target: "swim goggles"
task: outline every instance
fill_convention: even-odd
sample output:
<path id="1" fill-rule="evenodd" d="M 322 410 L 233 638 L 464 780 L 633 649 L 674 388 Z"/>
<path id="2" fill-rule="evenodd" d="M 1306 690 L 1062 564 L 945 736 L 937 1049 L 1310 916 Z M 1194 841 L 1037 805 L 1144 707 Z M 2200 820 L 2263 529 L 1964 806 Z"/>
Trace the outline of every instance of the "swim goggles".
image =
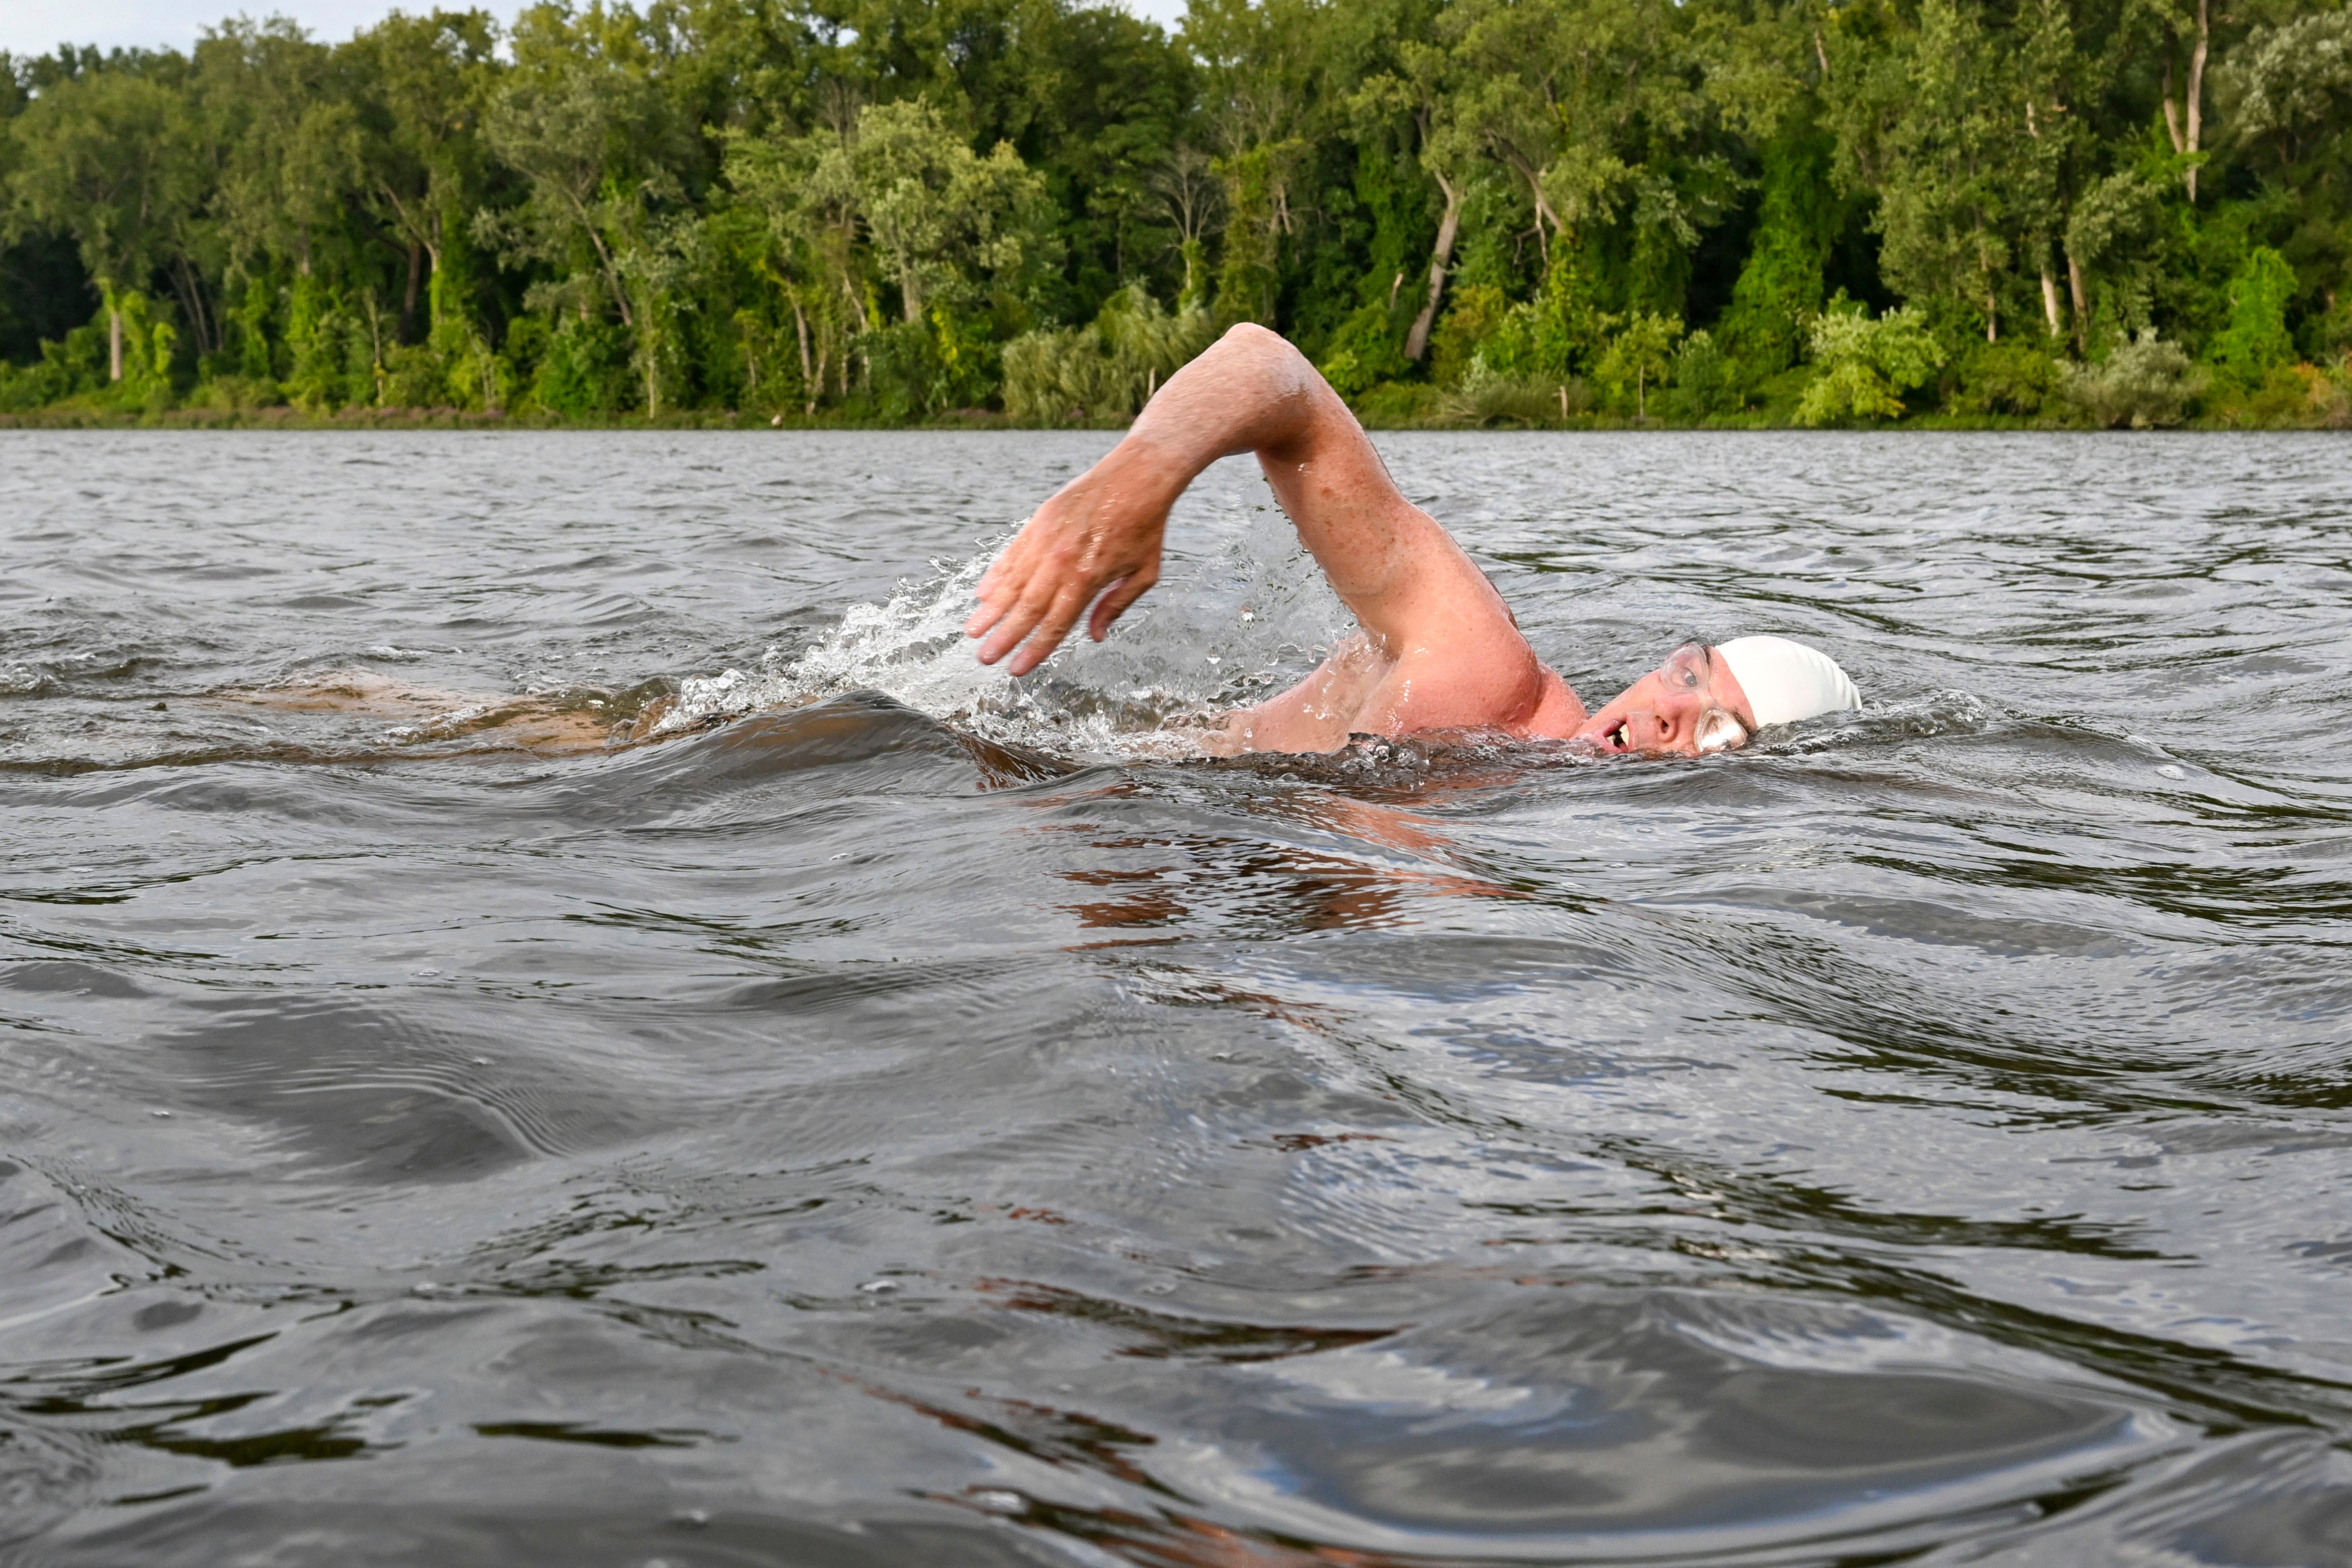
<path id="1" fill-rule="evenodd" d="M 1739 748 L 1751 738 L 1749 729 L 1717 699 L 1712 689 L 1714 673 L 1710 652 L 1703 643 L 1689 642 L 1675 649 L 1662 665 L 1657 673 L 1663 689 L 1669 693 L 1696 697 L 1707 704 L 1694 730 L 1696 751 L 1703 754 Z"/>

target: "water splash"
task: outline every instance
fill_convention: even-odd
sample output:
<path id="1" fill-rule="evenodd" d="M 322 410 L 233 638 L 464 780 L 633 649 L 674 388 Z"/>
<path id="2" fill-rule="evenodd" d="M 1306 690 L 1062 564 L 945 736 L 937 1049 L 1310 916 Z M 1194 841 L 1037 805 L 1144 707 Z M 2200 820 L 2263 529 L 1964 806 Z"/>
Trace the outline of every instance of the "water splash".
<path id="1" fill-rule="evenodd" d="M 1304 676 L 1353 625 L 1281 514 L 1260 508 L 1189 563 L 1174 552 L 1161 585 L 1098 646 L 1076 633 L 1043 667 L 1020 680 L 979 663 L 963 629 L 981 577 L 1012 533 L 1001 534 L 967 560 L 933 562 L 933 576 L 906 583 L 887 602 L 854 605 L 830 633 L 795 658 L 772 647 L 759 668 L 687 677 L 647 737 L 678 733 L 753 712 L 800 706 L 859 690 L 875 690 L 981 737 L 1078 756 L 1114 759 L 1164 752 L 1169 724 L 1253 701 Z"/>

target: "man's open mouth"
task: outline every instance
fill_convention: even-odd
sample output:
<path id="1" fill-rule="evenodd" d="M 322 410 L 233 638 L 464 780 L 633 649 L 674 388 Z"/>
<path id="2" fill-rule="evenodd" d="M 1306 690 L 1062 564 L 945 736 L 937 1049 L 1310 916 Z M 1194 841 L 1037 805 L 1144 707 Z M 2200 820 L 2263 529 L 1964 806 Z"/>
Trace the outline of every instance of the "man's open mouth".
<path id="1" fill-rule="evenodd" d="M 1631 750 L 1630 732 L 1630 721 L 1621 721 L 1620 725 L 1606 733 L 1605 738 L 1620 750 Z"/>

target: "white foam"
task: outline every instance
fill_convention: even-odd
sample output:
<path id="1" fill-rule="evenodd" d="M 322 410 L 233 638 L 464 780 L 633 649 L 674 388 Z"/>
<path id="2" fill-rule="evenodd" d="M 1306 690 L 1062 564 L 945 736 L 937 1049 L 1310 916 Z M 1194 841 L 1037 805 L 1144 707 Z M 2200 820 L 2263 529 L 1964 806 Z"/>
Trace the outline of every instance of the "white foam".
<path id="1" fill-rule="evenodd" d="M 974 606 L 976 584 L 1010 532 L 963 562 L 933 562 L 934 576 L 903 584 L 886 603 L 854 605 L 832 631 L 795 658 L 772 649 L 756 670 L 734 668 L 684 679 L 675 702 L 648 733 L 669 735 L 735 717 L 870 690 L 986 738 L 1074 755 L 1117 758 L 1165 752 L 1169 720 L 1244 703 L 1304 675 L 1349 625 L 1344 612 L 1278 512 L 1250 516 L 1187 571 L 1177 569 L 1098 646 L 1087 641 L 1082 627 L 1040 669 L 1019 681 L 979 662 L 962 626 Z"/>

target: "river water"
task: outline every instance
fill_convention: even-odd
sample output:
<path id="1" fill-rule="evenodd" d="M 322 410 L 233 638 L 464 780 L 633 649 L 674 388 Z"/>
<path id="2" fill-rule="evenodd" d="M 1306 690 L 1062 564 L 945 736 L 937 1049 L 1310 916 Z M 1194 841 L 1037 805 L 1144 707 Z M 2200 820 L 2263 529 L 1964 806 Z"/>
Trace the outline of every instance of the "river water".
<path id="1" fill-rule="evenodd" d="M 1247 463 L 1220 464 L 1178 510 L 1171 579 L 1115 636 L 1012 688 L 952 635 L 988 545 L 1108 444 L 1102 435 L 7 434 L 0 453 L 0 1560 L 12 1564 L 1370 1564 L 1411 1563 L 2342 1564 L 2352 1547 L 2352 451 L 2328 436 L 1385 436 L 1396 477 L 1492 570 L 1538 649 L 1596 704 L 1685 637 L 1807 636 L 1856 675 L 1870 710 L 1705 762 L 1586 761 L 1558 748 L 1375 744 L 1325 760 L 1189 761 L 1157 726 L 1300 672 L 1341 623 Z M 663 738 L 563 754 L 498 705 L 500 701 Z"/>

